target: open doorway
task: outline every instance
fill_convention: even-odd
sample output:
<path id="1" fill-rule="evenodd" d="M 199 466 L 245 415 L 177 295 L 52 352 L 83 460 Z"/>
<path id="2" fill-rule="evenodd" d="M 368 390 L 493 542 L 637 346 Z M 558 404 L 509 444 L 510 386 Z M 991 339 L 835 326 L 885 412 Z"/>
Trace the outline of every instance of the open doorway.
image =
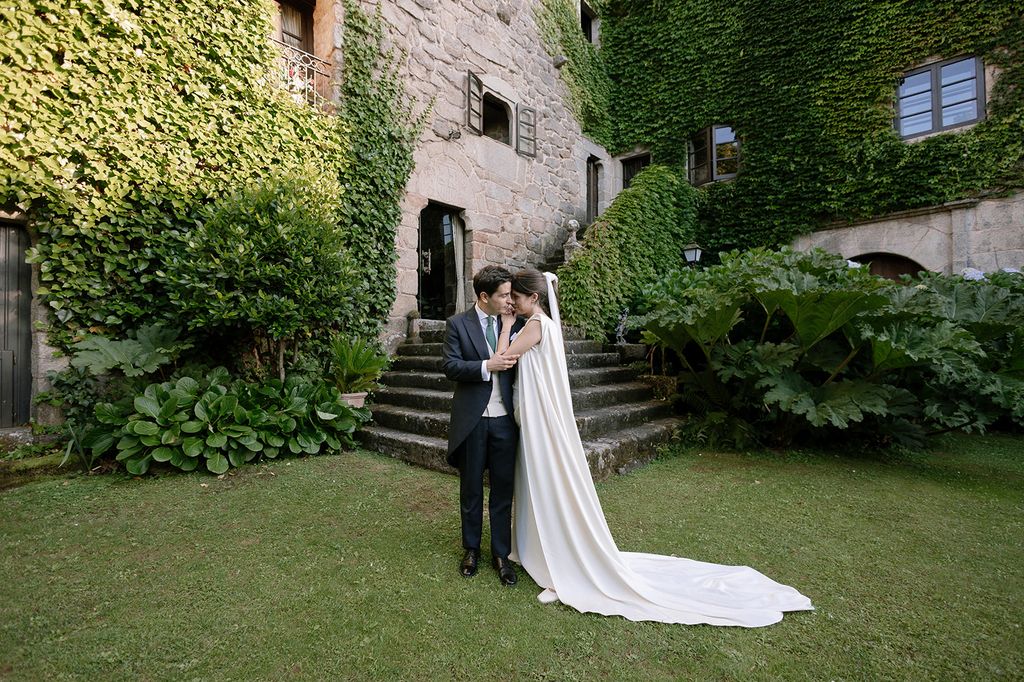
<path id="1" fill-rule="evenodd" d="M 430 201 L 420 214 L 419 247 L 419 285 L 418 302 L 420 317 L 424 319 L 444 320 L 465 308 L 464 275 L 465 255 L 464 251 L 465 241 L 463 225 L 460 217 L 461 209 Z"/>

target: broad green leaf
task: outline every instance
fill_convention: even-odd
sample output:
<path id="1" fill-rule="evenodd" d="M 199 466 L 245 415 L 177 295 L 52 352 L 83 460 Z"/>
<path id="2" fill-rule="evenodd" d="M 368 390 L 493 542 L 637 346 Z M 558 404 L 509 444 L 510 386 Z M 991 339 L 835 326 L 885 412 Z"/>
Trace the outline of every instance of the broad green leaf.
<path id="1" fill-rule="evenodd" d="M 227 444 L 227 436 L 222 433 L 215 432 L 206 437 L 206 446 L 213 448 L 221 448 Z"/>
<path id="2" fill-rule="evenodd" d="M 137 420 L 128 422 L 126 429 L 131 433 L 141 436 L 151 436 L 157 434 L 160 430 L 158 425 L 152 422 L 141 420 Z"/>
<path id="3" fill-rule="evenodd" d="M 145 396 L 137 396 L 134 401 L 134 406 L 136 411 L 154 419 L 159 416 L 161 409 L 160 405 L 155 399 Z"/>
<path id="4" fill-rule="evenodd" d="M 125 461 L 125 467 L 128 472 L 134 475 L 144 475 L 148 470 L 152 458 L 148 455 L 140 458 L 132 458 Z"/>
<path id="5" fill-rule="evenodd" d="M 225 473 L 229 467 L 229 461 L 224 455 L 218 452 L 212 456 L 208 456 L 206 463 L 207 469 L 211 472 L 218 475 Z"/>
<path id="6" fill-rule="evenodd" d="M 168 447 L 157 447 L 151 453 L 151 457 L 158 462 L 166 462 L 170 460 L 176 451 Z"/>
<path id="7" fill-rule="evenodd" d="M 203 439 L 195 437 L 190 437 L 183 440 L 182 447 L 185 455 L 192 457 L 198 457 L 204 450 L 204 443 Z"/>

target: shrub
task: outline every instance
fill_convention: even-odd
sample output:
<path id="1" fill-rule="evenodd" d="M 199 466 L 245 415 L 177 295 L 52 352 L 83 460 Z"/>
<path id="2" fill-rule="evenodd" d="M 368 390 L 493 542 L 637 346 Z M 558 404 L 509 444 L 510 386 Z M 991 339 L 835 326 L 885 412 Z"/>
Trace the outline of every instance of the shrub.
<path id="1" fill-rule="evenodd" d="M 337 184 L 325 181 L 311 184 L 289 177 L 266 181 L 216 202 L 203 210 L 196 228 L 188 235 L 185 248 L 169 261 L 166 284 L 172 304 L 191 329 L 239 337 L 250 346 L 249 353 L 259 359 L 259 347 L 271 345 L 279 380 L 284 378 L 285 346 L 295 346 L 298 332 L 314 334 L 325 328 L 351 321 L 356 312 L 351 304 L 362 284 L 344 246 L 344 232 L 338 225 Z"/>
<path id="2" fill-rule="evenodd" d="M 590 338 L 601 338 L 614 332 L 623 312 L 634 305 L 641 291 L 659 279 L 664 273 L 680 264 L 682 245 L 693 239 L 695 224 L 695 190 L 673 170 L 660 166 L 649 166 L 634 178 L 630 187 L 620 193 L 598 221 L 587 228 L 583 242 L 584 246 L 569 263 L 559 269 L 559 301 L 562 317 L 566 324 L 579 328 Z"/>
<path id="3" fill-rule="evenodd" d="M 803 437 L 825 437 L 837 431 L 890 442 L 918 443 L 929 433 L 952 429 L 981 430 L 998 422 L 1024 424 L 1024 296 L 997 281 L 967 281 L 960 277 L 926 276 L 918 282 L 891 283 L 826 252 L 758 251 L 723 254 L 722 264 L 702 270 L 676 270 L 647 292 L 648 311 L 636 321 L 678 354 L 683 370 L 680 384 L 684 400 L 701 414 L 703 427 L 718 431 L 740 445 L 754 441 L 783 446 Z"/>

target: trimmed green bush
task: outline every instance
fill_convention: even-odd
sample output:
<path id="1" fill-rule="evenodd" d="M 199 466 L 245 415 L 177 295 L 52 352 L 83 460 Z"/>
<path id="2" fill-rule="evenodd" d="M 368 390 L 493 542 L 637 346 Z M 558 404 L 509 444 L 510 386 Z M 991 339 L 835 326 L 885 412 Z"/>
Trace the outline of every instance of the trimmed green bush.
<path id="1" fill-rule="evenodd" d="M 338 222 L 339 183 L 322 180 L 312 184 L 301 178 L 271 179 L 208 205 L 180 249 L 175 250 L 166 265 L 164 282 L 177 319 L 187 321 L 189 329 L 209 335 L 238 339 L 254 362 L 260 363 L 260 351 L 269 346 L 274 350 L 263 362 L 276 368 L 277 377 L 284 380 L 286 347 L 294 351 L 302 338 L 317 337 L 327 328 L 361 328 L 364 311 L 355 304 L 368 285 L 345 246 L 346 232 Z"/>

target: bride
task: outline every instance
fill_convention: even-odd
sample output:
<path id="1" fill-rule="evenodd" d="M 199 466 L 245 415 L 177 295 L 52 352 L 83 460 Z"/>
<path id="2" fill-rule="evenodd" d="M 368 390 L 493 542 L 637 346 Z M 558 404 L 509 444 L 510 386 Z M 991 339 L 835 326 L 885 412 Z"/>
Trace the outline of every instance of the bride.
<path id="1" fill-rule="evenodd" d="M 518 561 L 544 591 L 537 597 L 544 603 L 560 601 L 581 611 L 670 623 L 760 627 L 780 621 L 782 612 L 813 609 L 810 600 L 794 589 L 777 583 L 749 567 L 711 564 L 684 558 L 619 551 L 612 537 L 595 490 L 574 417 L 557 302 L 553 285 L 557 278 L 528 268 L 513 277 L 512 292 L 517 313 L 529 319 L 511 344 L 503 337 L 497 351 L 520 356 L 513 403 L 521 431 L 515 478 L 514 524 L 512 560 Z"/>

